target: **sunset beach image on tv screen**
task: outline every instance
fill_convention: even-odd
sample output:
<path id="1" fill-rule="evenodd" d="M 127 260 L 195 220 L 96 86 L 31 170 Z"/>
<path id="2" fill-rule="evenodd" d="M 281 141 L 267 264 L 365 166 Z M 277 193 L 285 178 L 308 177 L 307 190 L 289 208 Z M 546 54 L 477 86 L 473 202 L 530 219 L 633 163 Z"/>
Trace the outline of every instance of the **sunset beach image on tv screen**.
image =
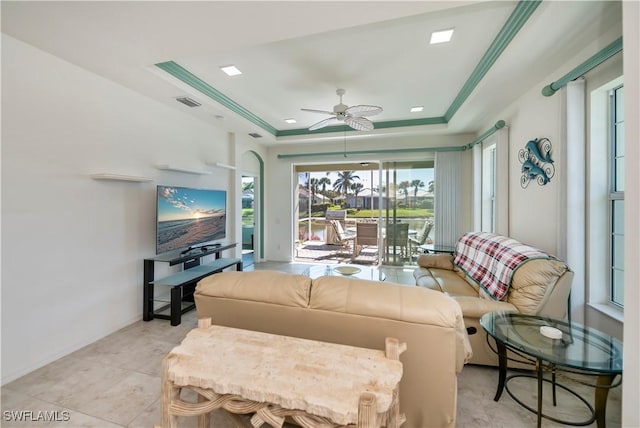
<path id="1" fill-rule="evenodd" d="M 157 254 L 177 249 L 186 248 L 225 237 L 226 213 L 226 192 L 221 190 L 194 189 L 190 188 L 165 186 L 157 186 Z"/>

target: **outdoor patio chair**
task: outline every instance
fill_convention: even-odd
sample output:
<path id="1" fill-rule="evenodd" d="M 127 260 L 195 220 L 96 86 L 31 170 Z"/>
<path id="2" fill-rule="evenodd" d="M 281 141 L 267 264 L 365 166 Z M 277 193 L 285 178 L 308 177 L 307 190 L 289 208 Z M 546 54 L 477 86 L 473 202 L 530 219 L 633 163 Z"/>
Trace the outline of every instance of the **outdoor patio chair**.
<path id="1" fill-rule="evenodd" d="M 346 232 L 343 227 L 341 222 L 337 220 L 331 220 L 329 221 L 333 228 L 337 239 L 335 243 L 342 246 L 344 249 L 350 251 L 353 255 L 355 248 L 354 242 L 356 237 L 356 234 Z"/>
<path id="2" fill-rule="evenodd" d="M 409 225 L 408 223 L 398 223 L 394 224 L 388 224 L 385 239 L 385 247 L 387 250 L 387 257 L 392 254 L 399 254 L 403 258 L 408 257 L 409 253 L 408 249 L 409 243 L 408 229 Z M 399 250 L 399 252 L 395 251 Z"/>
<path id="3" fill-rule="evenodd" d="M 415 236 L 409 236 L 410 249 L 411 256 L 417 253 L 420 254 L 421 252 L 419 247 L 425 243 L 433 227 L 433 220 L 430 218 L 425 220 L 423 227 L 418 232 Z"/>
<path id="4" fill-rule="evenodd" d="M 378 242 L 378 227 L 377 223 L 356 223 L 356 232 L 354 253 L 354 257 L 357 257 L 365 246 L 376 246 L 376 260 L 378 252 L 377 250 Z"/>

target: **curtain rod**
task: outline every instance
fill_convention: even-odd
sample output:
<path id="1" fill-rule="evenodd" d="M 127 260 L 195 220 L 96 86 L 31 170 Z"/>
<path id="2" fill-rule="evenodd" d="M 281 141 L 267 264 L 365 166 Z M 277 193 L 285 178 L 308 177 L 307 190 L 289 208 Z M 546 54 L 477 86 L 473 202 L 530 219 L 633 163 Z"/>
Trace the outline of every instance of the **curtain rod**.
<path id="1" fill-rule="evenodd" d="M 572 81 L 585 74 L 603 62 L 623 50 L 622 36 L 620 37 L 593 56 L 575 68 L 558 80 L 544 87 L 541 92 L 546 97 L 552 96 L 558 90 L 565 86 L 568 82 Z"/>
<path id="2" fill-rule="evenodd" d="M 437 152 L 460 151 L 464 151 L 480 143 L 485 139 L 506 125 L 504 120 L 499 120 L 494 126 L 468 144 L 460 146 L 442 147 L 429 147 L 398 149 L 376 149 L 370 150 L 344 151 L 325 152 L 305 153 L 283 154 L 278 154 L 276 158 L 281 159 L 307 157 L 336 156 L 357 155 L 386 154 L 411 153 L 420 152 Z"/>
<path id="3" fill-rule="evenodd" d="M 463 150 L 469 149 L 478 144 L 490 136 L 498 130 L 502 128 L 507 124 L 504 120 L 500 120 L 496 122 L 494 126 L 478 137 L 470 143 L 465 146 Z"/>

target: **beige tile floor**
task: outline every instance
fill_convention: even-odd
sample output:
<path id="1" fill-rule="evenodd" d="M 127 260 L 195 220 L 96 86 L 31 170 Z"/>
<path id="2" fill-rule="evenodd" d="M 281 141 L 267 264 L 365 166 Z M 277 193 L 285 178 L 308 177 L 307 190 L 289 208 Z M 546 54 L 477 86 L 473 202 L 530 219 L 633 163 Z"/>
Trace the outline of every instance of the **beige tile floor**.
<path id="1" fill-rule="evenodd" d="M 2 411 L 0 426 L 5 427 L 140 427 L 149 428 L 160 421 L 160 361 L 196 324 L 195 311 L 184 315 L 181 326 L 171 327 L 166 320 L 139 321 L 71 354 L 53 362 L 6 385 L 1 389 Z M 467 365 L 459 376 L 457 427 L 483 427 L 494 428 L 535 427 L 535 416 L 520 406 L 505 393 L 498 403 L 493 401 L 497 380 L 497 369 Z M 586 410 L 578 400 L 560 391 L 556 415 L 575 420 L 585 420 Z M 55 422 L 18 422 L 9 420 L 10 411 L 57 412 L 58 419 L 68 419 Z M 607 427 L 621 427 L 621 387 L 610 392 L 607 410 Z M 522 399 L 534 406 L 536 394 L 535 382 L 514 381 L 510 384 Z M 413 285 L 412 269 L 386 268 L 387 281 Z M 270 269 L 300 273 L 308 266 L 300 264 L 258 263 L 253 268 L 257 270 Z M 216 412 L 212 420 L 212 426 L 228 428 L 232 426 L 223 414 Z M 593 389 L 576 384 L 571 385 L 591 402 L 593 397 Z M 196 427 L 195 418 L 180 418 L 180 427 Z M 543 419 L 543 427 L 564 426 Z M 553 408 L 545 399 L 545 409 Z M 545 391 L 545 398 L 550 397 L 550 392 Z"/>

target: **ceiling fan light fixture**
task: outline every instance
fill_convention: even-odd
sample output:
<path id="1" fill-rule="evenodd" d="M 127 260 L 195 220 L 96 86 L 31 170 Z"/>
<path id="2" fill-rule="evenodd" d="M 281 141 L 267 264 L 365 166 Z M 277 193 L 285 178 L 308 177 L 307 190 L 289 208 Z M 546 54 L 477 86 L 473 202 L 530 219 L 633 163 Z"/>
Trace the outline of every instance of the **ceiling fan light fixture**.
<path id="1" fill-rule="evenodd" d="M 415 112 L 419 112 L 423 111 L 424 107 L 422 106 L 413 106 L 415 107 L 411 107 L 410 112 L 415 113 Z"/>
<path id="2" fill-rule="evenodd" d="M 436 44 L 449 42 L 451 40 L 454 30 L 452 27 L 451 29 L 441 30 L 432 32 L 430 40 L 430 44 Z"/>
<path id="3" fill-rule="evenodd" d="M 228 66 L 224 66 L 220 67 L 221 71 L 222 71 L 229 76 L 234 76 L 242 74 L 242 73 L 236 66 L 232 65 L 226 65 Z"/>

